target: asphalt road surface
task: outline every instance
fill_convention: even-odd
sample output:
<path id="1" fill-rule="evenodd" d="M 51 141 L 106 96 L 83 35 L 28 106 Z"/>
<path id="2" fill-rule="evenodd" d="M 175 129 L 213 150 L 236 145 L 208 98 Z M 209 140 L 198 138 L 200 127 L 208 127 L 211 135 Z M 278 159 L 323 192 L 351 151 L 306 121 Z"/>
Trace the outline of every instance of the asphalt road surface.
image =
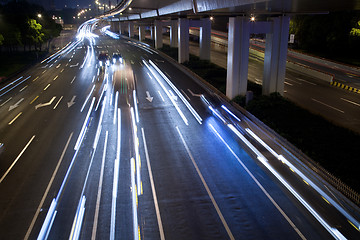
<path id="1" fill-rule="evenodd" d="M 115 39 L 97 31 L 93 36 L 90 32 L 92 22 L 81 26 L 81 36 L 55 55 L 47 59 L 0 87 L 0 141 L 3 145 L 0 150 L 0 239 L 220 239 L 328 239 L 332 237 L 354 239 L 359 238 L 358 209 L 348 207 L 344 201 L 337 197 L 337 193 L 320 181 L 315 174 L 301 165 L 291 153 L 243 116 L 228 112 L 221 101 L 176 66 L 147 46 L 125 38 Z M 100 52 L 107 52 L 110 57 L 110 64 L 100 63 L 97 58 Z M 123 62 L 111 63 L 112 53 L 122 53 Z"/>
<path id="2" fill-rule="evenodd" d="M 304 108 L 314 113 L 322 116 L 328 120 L 336 124 L 360 133 L 360 94 L 334 87 L 328 83 L 300 72 L 287 68 L 286 73 L 284 91 L 284 97 Z M 359 70 L 355 70 L 346 66 L 337 64 L 328 65 L 305 59 L 292 52 L 288 54 L 288 60 L 334 75 L 334 80 L 359 89 L 360 85 L 360 74 Z M 249 57 L 248 80 L 262 85 L 264 64 L 264 60 L 250 53 Z M 218 46 L 212 45 L 210 61 L 221 67 L 227 69 L 227 54 L 224 48 Z M 190 43 L 189 50 L 191 54 L 199 56 L 199 43 L 191 41 Z M 257 45 L 251 44 L 252 48 L 263 51 L 264 50 L 263 43 L 257 42 Z M 169 38 L 164 37 L 164 42 L 169 43 Z"/>

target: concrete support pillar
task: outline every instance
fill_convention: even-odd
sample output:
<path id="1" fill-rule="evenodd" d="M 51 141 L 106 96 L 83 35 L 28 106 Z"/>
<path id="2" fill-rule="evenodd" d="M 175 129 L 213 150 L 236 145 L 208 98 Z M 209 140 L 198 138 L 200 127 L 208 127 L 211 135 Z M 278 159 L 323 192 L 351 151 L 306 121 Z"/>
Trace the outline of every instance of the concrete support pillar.
<path id="1" fill-rule="evenodd" d="M 151 40 L 154 40 L 154 26 L 150 26 L 150 36 Z"/>
<path id="2" fill-rule="evenodd" d="M 119 22 L 119 34 L 122 35 L 124 30 L 123 29 L 123 23 L 121 22 Z"/>
<path id="3" fill-rule="evenodd" d="M 119 19 L 119 23 L 118 21 L 119 27 L 118 25 L 119 29 L 119 33 L 121 36 L 121 26 L 120 17 Z"/>
<path id="4" fill-rule="evenodd" d="M 162 22 L 159 20 L 155 20 L 155 48 L 158 49 L 163 47 L 162 32 Z"/>
<path id="5" fill-rule="evenodd" d="M 133 22 L 129 22 L 128 25 L 128 29 L 130 39 L 132 37 L 134 37 L 134 23 Z"/>
<path id="6" fill-rule="evenodd" d="M 210 60 L 211 44 L 211 22 L 210 18 L 204 18 L 199 21 L 201 21 L 200 34 L 200 38 L 199 42 L 200 48 L 200 55 L 199 53 L 200 59 L 206 60 Z"/>
<path id="7" fill-rule="evenodd" d="M 245 95 L 247 91 L 248 69 L 249 47 L 250 30 L 249 23 L 249 19 L 246 17 L 230 17 L 229 20 L 228 43 L 228 50 L 227 71 L 226 94 L 231 100 L 238 95 Z"/>
<path id="8" fill-rule="evenodd" d="M 264 95 L 269 95 L 270 93 L 277 92 L 283 95 L 284 91 L 284 83 L 286 67 L 287 50 L 288 44 L 289 24 L 290 18 L 287 16 L 281 16 L 283 17 L 274 18 L 273 20 L 271 33 L 266 34 L 266 41 L 264 61 L 264 65 L 263 84 L 262 91 Z"/>
<path id="9" fill-rule="evenodd" d="M 139 41 L 143 41 L 145 38 L 145 26 L 139 26 Z"/>
<path id="10" fill-rule="evenodd" d="M 170 27 L 170 47 L 174 47 L 174 48 L 178 46 L 178 22 L 176 20 L 172 20 Z"/>
<path id="11" fill-rule="evenodd" d="M 189 20 L 186 18 L 179 18 L 178 23 L 178 62 L 181 63 L 185 62 L 189 60 Z"/>

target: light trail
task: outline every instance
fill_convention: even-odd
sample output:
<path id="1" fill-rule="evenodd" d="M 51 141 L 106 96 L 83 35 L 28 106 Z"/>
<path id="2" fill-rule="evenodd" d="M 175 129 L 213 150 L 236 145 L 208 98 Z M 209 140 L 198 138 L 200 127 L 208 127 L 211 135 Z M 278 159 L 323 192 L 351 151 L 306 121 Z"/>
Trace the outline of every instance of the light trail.
<path id="1" fill-rule="evenodd" d="M 262 157 L 258 157 L 258 160 L 276 177 L 288 190 L 313 216 L 335 239 L 337 239 L 341 240 L 346 239 L 337 229 L 332 227 L 319 215 L 317 211 L 310 206 L 296 191 L 286 180 L 282 178 L 280 174 L 277 173 L 267 161 L 266 159 Z M 249 146 L 246 139 L 233 125 L 229 124 L 228 125 L 228 126 L 241 140 Z"/>
<path id="2" fill-rule="evenodd" d="M 141 195 L 142 193 L 141 180 L 141 172 L 140 174 L 141 162 L 139 152 L 139 142 L 137 134 L 137 126 L 135 122 L 134 110 L 132 107 L 130 108 L 132 124 L 133 134 L 133 141 L 135 153 L 136 167 L 136 177 L 138 189 L 138 195 Z"/>
<path id="3" fill-rule="evenodd" d="M 98 221 L 100 207 L 100 203 L 101 197 L 104 172 L 105 163 L 105 159 L 107 150 L 108 132 L 107 130 L 106 132 L 104 146 L 102 161 L 100 173 L 100 177 L 99 182 L 97 196 L 95 211 L 93 223 L 92 234 L 91 240 L 95 240 L 96 238 L 96 236 Z"/>
<path id="4" fill-rule="evenodd" d="M 165 80 L 168 84 L 175 92 L 183 102 L 195 118 L 198 122 L 200 124 L 202 124 L 202 119 L 200 116 L 191 105 L 184 97 L 181 93 L 169 79 L 158 67 L 152 60 L 149 60 L 149 62 Z"/>
<path id="5" fill-rule="evenodd" d="M 15 160 L 13 162 L 8 169 L 1 178 L 0 181 L 1 184 L 3 181 L 15 165 L 21 157 L 32 142 L 34 140 L 35 136 L 34 134 L 31 139 L 28 142 L 23 149 L 19 154 Z"/>
<path id="6" fill-rule="evenodd" d="M 67 142 L 60 157 L 56 167 L 47 186 L 47 187 L 41 200 L 34 216 L 30 225 L 24 238 L 24 240 L 27 240 L 29 237 L 35 224 L 35 222 L 42 208 L 49 191 L 52 184 L 54 180 L 60 166 L 64 157 L 66 151 L 69 145 L 71 139 L 73 135 L 73 132 L 72 132 L 69 137 Z M 44 235 L 45 234 L 40 232 L 39 235 L 40 236 Z M 51 212 L 52 210 L 50 205 L 50 208 L 48 212 Z M 43 232 L 47 230 L 45 230 L 41 229 Z M 53 199 L 52 203 L 53 202 L 54 202 L 55 199 Z M 53 203 L 52 204 L 53 206 L 51 207 L 54 207 Z M 45 216 L 48 217 L 48 216 L 49 215 Z M 42 239 L 41 236 L 40 239 Z"/>
<path id="7" fill-rule="evenodd" d="M 172 103 L 183 120 L 186 125 L 188 125 L 188 121 L 183 113 L 180 109 L 176 102 L 175 102 L 173 98 L 169 93 L 166 88 L 161 82 L 158 78 L 155 73 L 150 67 L 144 59 L 143 62 L 145 66 L 146 66 L 153 75 L 158 83 L 166 94 Z"/>
<path id="8" fill-rule="evenodd" d="M 136 92 L 137 91 L 133 90 L 133 97 L 135 112 L 136 122 L 139 123 L 139 116 L 137 102 Z"/>
<path id="9" fill-rule="evenodd" d="M 140 233 L 138 222 L 138 216 L 137 209 L 138 205 L 137 191 L 137 187 L 135 183 L 135 171 L 136 173 L 135 166 L 135 162 L 134 158 L 132 158 L 130 159 L 131 165 L 131 187 L 132 199 L 133 225 L 133 238 L 134 240 L 138 240 L 139 238 L 139 231 Z"/>
<path id="10" fill-rule="evenodd" d="M 95 97 L 93 97 L 91 104 L 86 117 L 81 130 L 79 136 L 75 145 L 74 150 L 78 150 L 81 144 L 84 137 L 86 131 L 87 125 L 89 122 L 89 118 L 93 108 L 95 100 Z"/>
<path id="11" fill-rule="evenodd" d="M 91 90 L 83 104 L 81 109 L 80 112 L 82 112 L 86 105 L 93 92 L 95 88 L 95 85 L 94 85 Z"/>
<path id="12" fill-rule="evenodd" d="M 152 192 L 154 203 L 158 224 L 159 229 L 160 237 L 161 240 L 165 240 L 165 236 L 162 223 L 159 206 L 158 207 L 158 203 L 155 186 L 153 178 L 151 166 L 148 152 L 146 140 L 144 130 L 145 129 L 141 128 L 142 132 L 144 147 L 145 154 L 147 162 L 148 170 L 150 181 Z"/>
<path id="13" fill-rule="evenodd" d="M 257 141 L 269 151 L 272 155 L 285 164 L 295 173 L 300 177 L 302 178 L 305 183 L 315 189 L 322 197 L 326 201 L 330 204 L 332 205 L 348 219 L 358 231 L 360 228 L 360 223 L 353 217 L 343 208 L 327 194 L 322 190 L 311 180 L 306 176 L 296 167 L 291 163 L 283 156 L 278 154 L 269 146 L 252 131 L 248 128 L 244 129 Z"/>

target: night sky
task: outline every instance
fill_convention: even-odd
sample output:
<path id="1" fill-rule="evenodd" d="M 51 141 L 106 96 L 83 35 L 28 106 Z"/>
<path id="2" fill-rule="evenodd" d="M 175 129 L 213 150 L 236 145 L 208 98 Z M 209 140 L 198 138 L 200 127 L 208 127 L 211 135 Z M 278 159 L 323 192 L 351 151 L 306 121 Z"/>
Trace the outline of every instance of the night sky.
<path id="1" fill-rule="evenodd" d="M 51 1 L 54 1 L 56 10 L 57 9 L 62 9 L 66 7 L 69 8 L 78 8 L 76 7 L 82 8 L 89 7 L 89 6 L 91 3 L 93 7 L 95 4 L 95 0 L 42 0 L 38 1 L 34 0 L 31 0 L 31 1 L 39 4 L 39 2 L 42 2 L 44 7 L 48 9 L 51 5 Z M 109 4 L 109 0 L 98 0 L 101 3 Z M 119 0 L 110 0 L 111 1 L 111 5 L 116 5 L 118 1 Z"/>

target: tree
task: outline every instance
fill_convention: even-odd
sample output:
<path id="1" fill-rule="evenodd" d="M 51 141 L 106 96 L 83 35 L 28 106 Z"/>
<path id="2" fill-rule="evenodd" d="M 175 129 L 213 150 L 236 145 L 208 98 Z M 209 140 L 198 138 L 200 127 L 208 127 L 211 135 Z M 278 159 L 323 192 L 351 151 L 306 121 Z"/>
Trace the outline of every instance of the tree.
<path id="1" fill-rule="evenodd" d="M 357 22 L 357 27 L 352 28 L 350 32 L 350 35 L 356 37 L 360 37 L 360 21 Z"/>
<path id="2" fill-rule="evenodd" d="M 21 33 L 19 29 L 14 25 L 6 24 L 8 25 L 3 25 L 1 26 L 0 31 L 3 37 L 3 44 L 8 50 L 10 52 L 14 51 L 17 47 L 17 46 L 22 45 L 21 37 Z"/>
<path id="3" fill-rule="evenodd" d="M 62 31 L 62 26 L 59 24 L 55 23 L 55 21 L 47 15 L 43 16 L 43 17 L 41 22 L 43 27 L 42 30 L 44 34 L 44 42 L 47 42 L 47 49 L 49 49 L 49 47 L 53 38 L 60 36 L 60 32 Z"/>
<path id="4" fill-rule="evenodd" d="M 0 46 L 3 45 L 4 38 L 2 34 L 0 34 Z"/>
<path id="5" fill-rule="evenodd" d="M 10 1 L 4 5 L 0 5 L 0 32 L 6 40 L 8 38 L 4 35 L 11 35 L 11 45 L 8 41 L 8 44 L 4 43 L 4 45 L 11 46 L 11 50 L 17 49 L 18 46 L 23 46 L 25 52 L 28 45 L 30 50 L 33 45 L 36 51 L 40 46 L 40 52 L 41 50 L 42 43 L 48 41 L 48 46 L 53 38 L 59 36 L 62 29 L 60 25 L 55 23 L 55 21 L 46 13 L 42 7 L 22 0 L 17 1 Z M 11 25 L 15 29 L 16 34 L 9 33 L 5 34 L 5 32 L 11 31 L 13 29 L 7 28 Z M 37 18 L 38 13 L 42 13 L 42 19 Z M 19 31 L 20 33 L 20 42 L 17 38 Z M 6 31 L 2 30 L 6 28 Z"/>
<path id="6" fill-rule="evenodd" d="M 346 57 L 355 54 L 355 49 L 359 49 L 359 41 L 360 33 L 359 25 L 360 15 L 360 11 L 346 11 L 342 12 L 335 12 L 323 15 L 298 15 L 292 18 L 290 22 L 290 33 L 295 34 L 295 46 L 306 51 L 331 57 L 334 56 L 344 56 Z"/>
<path id="7" fill-rule="evenodd" d="M 42 44 L 44 41 L 44 33 L 42 32 L 42 28 L 41 24 L 37 23 L 38 22 L 34 19 L 29 19 L 28 22 L 28 30 L 26 35 L 27 39 L 29 39 L 31 43 L 33 43 L 35 47 L 35 50 L 37 50 L 37 46 L 38 44 Z"/>

